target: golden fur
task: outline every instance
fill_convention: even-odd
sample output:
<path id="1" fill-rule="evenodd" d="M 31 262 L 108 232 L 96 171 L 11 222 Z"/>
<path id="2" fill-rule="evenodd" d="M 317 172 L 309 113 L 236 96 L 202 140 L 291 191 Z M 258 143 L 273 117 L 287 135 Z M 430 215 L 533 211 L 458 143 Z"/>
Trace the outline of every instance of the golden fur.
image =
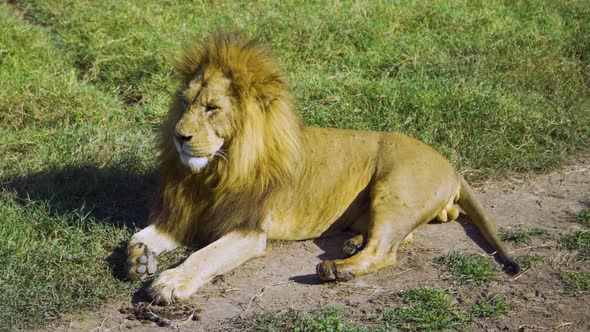
<path id="1" fill-rule="evenodd" d="M 359 235 L 348 241 L 344 246 L 345 259 L 321 262 L 317 267 L 318 276 L 324 280 L 345 280 L 395 264 L 397 247 L 418 226 L 435 218 L 444 221 L 456 219 L 461 205 L 508 266 L 516 273 L 519 267 L 510 258 L 497 236 L 495 227 L 466 183 L 440 154 L 425 144 L 399 133 L 368 132 L 308 127 L 303 127 L 296 112 L 283 75 L 267 48 L 258 42 L 245 40 L 234 34 L 217 34 L 205 41 L 197 41 L 178 61 L 177 67 L 182 83 L 161 134 L 160 180 L 158 196 L 150 215 L 149 227 L 133 236 L 129 246 L 128 276 L 134 280 L 154 273 L 155 256 L 182 243 L 198 242 L 205 246 L 177 268 L 163 272 L 153 283 L 151 290 L 155 299 L 165 303 L 186 298 L 211 278 L 263 253 L 267 238 L 292 240 L 309 239 L 344 229 L 356 231 Z"/>
<path id="2" fill-rule="evenodd" d="M 285 79 L 267 49 L 252 41 L 244 41 L 236 35 L 220 35 L 204 43 L 195 43 L 178 61 L 177 68 L 182 78 L 183 84 L 171 110 L 161 137 L 161 159 L 160 166 L 161 180 L 160 191 L 162 208 L 154 212 L 161 214 L 154 218 L 168 232 L 185 243 L 195 240 L 210 242 L 231 229 L 260 228 L 263 209 L 249 209 L 249 207 L 262 205 L 271 191 L 289 182 L 291 177 L 298 171 L 298 161 L 301 156 L 301 121 L 294 111 L 291 96 L 285 88 Z M 195 73 L 208 74 L 207 67 L 219 70 L 232 81 L 231 89 L 235 95 L 231 111 L 229 142 L 224 148 L 227 158 L 219 157 L 212 166 L 201 173 L 195 175 L 178 162 L 178 154 L 174 147 L 172 129 L 183 112 L 180 100 L 183 91 L 195 77 Z M 227 214 L 231 211 L 241 211 L 241 215 Z"/>

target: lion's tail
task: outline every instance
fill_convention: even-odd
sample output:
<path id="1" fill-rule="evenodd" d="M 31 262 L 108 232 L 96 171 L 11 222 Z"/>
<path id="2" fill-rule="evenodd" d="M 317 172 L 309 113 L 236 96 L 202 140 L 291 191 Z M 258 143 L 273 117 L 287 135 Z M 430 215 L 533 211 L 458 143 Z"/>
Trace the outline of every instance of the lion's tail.
<path id="1" fill-rule="evenodd" d="M 461 177 L 461 188 L 458 203 L 468 215 L 472 221 L 477 227 L 487 240 L 495 249 L 502 260 L 506 269 L 511 273 L 516 274 L 520 272 L 520 267 L 509 255 L 504 245 L 500 240 L 498 236 L 495 224 L 478 201 L 472 189 L 466 181 Z"/>

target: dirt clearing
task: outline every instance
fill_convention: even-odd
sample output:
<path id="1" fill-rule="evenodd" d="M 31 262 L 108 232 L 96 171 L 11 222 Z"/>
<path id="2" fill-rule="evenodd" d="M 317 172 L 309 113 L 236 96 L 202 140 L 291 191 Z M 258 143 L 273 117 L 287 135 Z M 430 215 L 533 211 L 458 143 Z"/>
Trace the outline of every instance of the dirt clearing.
<path id="1" fill-rule="evenodd" d="M 590 294 L 568 291 L 558 272 L 562 269 L 588 271 L 587 263 L 575 263 L 572 253 L 560 249 L 558 240 L 562 235 L 583 227 L 574 221 L 577 212 L 590 207 L 590 165 L 586 157 L 573 166 L 545 175 L 481 185 L 477 192 L 482 202 L 497 222 L 501 234 L 516 229 L 542 228 L 546 230 L 542 236 L 534 236 L 528 243 L 508 244 L 513 256 L 534 255 L 539 261 L 516 278 L 505 274 L 498 263 L 493 264 L 497 270 L 492 281 L 481 284 L 460 283 L 450 279 L 432 260 L 453 251 L 490 255 L 490 248 L 476 229 L 462 216 L 458 222 L 425 225 L 415 232 L 415 242 L 402 248 L 398 255 L 399 262 L 393 267 L 343 283 L 320 284 L 315 275 L 315 266 L 321 260 L 339 257 L 342 244 L 351 234 L 313 241 L 272 243 L 267 256 L 247 263 L 203 288 L 187 303 L 167 308 L 152 306 L 141 301 L 141 293 L 129 295 L 129 302 L 106 305 L 89 312 L 71 315 L 48 329 L 63 331 L 146 331 L 169 330 L 198 331 L 225 330 L 235 328 L 240 321 L 259 314 L 284 312 L 290 309 L 309 311 L 325 306 L 341 307 L 351 319 L 369 317 L 386 308 L 394 308 L 404 305 L 398 295 L 400 291 L 420 287 L 447 289 L 457 303 L 482 296 L 502 296 L 508 305 L 506 313 L 498 317 L 474 319 L 469 329 L 495 331 L 590 331 Z"/>

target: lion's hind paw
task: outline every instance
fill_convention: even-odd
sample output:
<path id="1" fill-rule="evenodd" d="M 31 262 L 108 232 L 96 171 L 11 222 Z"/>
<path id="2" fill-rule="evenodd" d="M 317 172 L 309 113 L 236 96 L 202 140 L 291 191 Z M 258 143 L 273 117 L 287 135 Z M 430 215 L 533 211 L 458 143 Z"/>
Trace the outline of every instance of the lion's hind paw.
<path id="1" fill-rule="evenodd" d="M 340 271 L 336 263 L 329 261 L 325 261 L 320 263 L 316 267 L 316 272 L 319 278 L 323 281 L 348 281 L 354 278 L 354 274 L 352 272 L 344 271 Z"/>
<path id="2" fill-rule="evenodd" d="M 348 239 L 344 244 L 342 249 L 345 257 L 350 257 L 354 255 L 359 252 L 362 248 L 363 247 L 362 243 L 360 243 L 355 239 Z"/>
<path id="3" fill-rule="evenodd" d="M 126 264 L 126 270 L 128 279 L 133 280 L 140 280 L 156 273 L 158 268 L 157 260 L 153 252 L 143 243 L 139 242 L 130 245 L 128 249 L 128 258 Z"/>

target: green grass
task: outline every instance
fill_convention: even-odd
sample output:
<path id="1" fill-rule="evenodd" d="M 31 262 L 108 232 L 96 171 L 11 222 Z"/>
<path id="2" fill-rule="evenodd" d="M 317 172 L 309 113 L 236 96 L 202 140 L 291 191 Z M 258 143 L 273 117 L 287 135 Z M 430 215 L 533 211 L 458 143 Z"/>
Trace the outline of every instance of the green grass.
<path id="1" fill-rule="evenodd" d="M 570 232 L 563 235 L 559 240 L 561 247 L 574 253 L 575 260 L 563 267 L 558 268 L 557 271 L 564 283 L 566 291 L 577 294 L 580 293 L 587 293 L 590 289 L 590 272 L 588 272 L 588 263 L 590 263 L 590 229 L 584 229 Z M 584 224 L 587 210 L 583 210 L 578 215 L 578 221 Z"/>
<path id="2" fill-rule="evenodd" d="M 490 295 L 483 293 L 481 297 L 475 300 L 465 298 L 459 303 L 453 303 L 451 294 L 443 289 L 413 288 L 400 292 L 397 296 L 403 302 L 394 307 L 390 306 L 385 307 L 375 314 L 346 313 L 343 309 L 332 307 L 323 307 L 310 312 L 305 312 L 292 310 L 282 313 L 268 313 L 261 315 L 255 315 L 244 320 L 234 321 L 233 331 L 260 331 L 277 332 L 281 331 L 338 332 L 431 331 L 465 331 L 473 321 L 479 318 L 488 318 L 503 315 L 507 310 L 507 305 L 499 295 Z"/>
<path id="3" fill-rule="evenodd" d="M 504 176 L 517 171 L 547 171 L 590 144 L 590 56 L 590 9 L 583 0 L 525 2 L 479 1 L 432 2 L 423 0 L 411 2 L 254 2 L 94 1 L 24 0 L 0 4 L 0 216 L 0 280 L 1 287 L 0 326 L 15 330 L 42 326 L 45 317 L 57 317 L 76 308 L 82 309 L 110 298 L 129 298 L 137 285 L 124 283 L 113 276 L 113 250 L 146 219 L 155 168 L 155 129 L 166 111 L 171 94 L 177 84 L 172 69 L 172 59 L 185 40 L 218 29 L 239 30 L 268 42 L 285 70 L 304 122 L 311 125 L 406 132 L 435 146 L 470 180 Z"/>
<path id="4" fill-rule="evenodd" d="M 237 324 L 238 326 L 234 331 L 253 331 L 276 332 L 282 331 L 313 332 L 367 332 L 373 330 L 369 328 L 356 325 L 347 321 L 346 317 L 342 309 L 334 307 L 325 307 L 307 313 L 293 310 L 290 310 L 285 313 L 279 314 L 270 314 L 255 316 Z"/>
<path id="5" fill-rule="evenodd" d="M 18 19 L 7 5 L 3 2 L 0 7 L 0 129 L 0 293 L 3 303 L 0 307 L 0 330 L 26 330 L 44 325 L 68 312 L 132 296 L 138 285 L 118 280 L 121 257 L 119 247 L 131 234 L 132 228 L 120 226 L 138 224 L 145 220 L 148 195 L 144 191 L 150 182 L 153 138 L 149 128 L 139 128 L 129 121 L 116 96 L 79 80 L 75 68 L 68 55 L 51 42 L 51 34 L 45 29 Z M 140 156 L 137 149 L 144 149 Z"/>
<path id="6" fill-rule="evenodd" d="M 567 290 L 573 293 L 579 293 L 586 292 L 590 291 L 590 272 L 580 272 L 560 270 L 559 274 L 565 283 Z"/>
<path id="7" fill-rule="evenodd" d="M 453 305 L 447 293 L 443 290 L 436 290 L 425 288 L 415 288 L 402 292 L 401 296 L 408 306 L 384 310 L 378 320 L 385 322 L 388 330 L 392 329 L 402 331 L 461 331 L 465 329 L 470 319 L 468 315 L 456 305 Z"/>
<path id="8" fill-rule="evenodd" d="M 3 283 L 0 287 L 0 296 L 4 304 L 0 307 L 1 329 L 14 330 L 27 326 L 40 326 L 60 317 L 62 313 L 75 309 L 82 303 L 87 306 L 108 302 L 115 294 L 130 293 L 137 285 L 113 280 L 112 276 L 115 258 L 111 255 L 119 243 L 128 237 L 128 232 L 118 227 L 102 225 L 81 210 L 75 210 L 69 213 L 59 214 L 51 208 L 51 202 L 21 201 L 12 194 L 5 191 L 0 193 L 0 238 L 2 243 L 0 253 L 0 279 Z"/>
<path id="9" fill-rule="evenodd" d="M 560 243 L 563 248 L 568 250 L 575 251 L 579 259 L 583 261 L 590 261 L 590 230 L 580 230 L 568 233 L 562 236 L 559 240 Z"/>
<path id="10" fill-rule="evenodd" d="M 386 3 L 369 2 L 356 5 L 351 2 L 309 4 L 265 2 L 256 3 L 226 2 L 222 4 L 113 1 L 63 1 L 35 0 L 16 3 L 30 22 L 49 27 L 54 45 L 67 53 L 76 68 L 78 77 L 119 98 L 140 122 L 156 123 L 167 105 L 169 94 L 175 86 L 171 73 L 170 59 L 182 40 L 219 28 L 240 30 L 268 41 L 287 72 L 305 122 L 309 124 L 379 130 L 401 130 L 433 144 L 472 176 L 488 176 L 515 171 L 541 170 L 551 168 L 577 146 L 587 144 L 590 136 L 590 123 L 588 90 L 589 10 L 584 1 L 542 1 L 534 6 L 496 1 L 459 1 L 451 3 L 432 3 L 427 1 Z"/>
<path id="11" fill-rule="evenodd" d="M 385 323 L 384 329 L 388 331 L 392 330 L 399 331 L 464 331 L 473 320 L 480 317 L 496 317 L 504 314 L 508 306 L 500 296 L 484 294 L 474 302 L 463 300 L 461 304 L 453 304 L 450 294 L 442 289 L 414 288 L 400 293 L 401 297 L 406 305 L 391 309 L 385 309 L 375 320 Z"/>
<path id="12" fill-rule="evenodd" d="M 507 305 L 505 301 L 499 296 L 492 296 L 479 299 L 470 309 L 470 313 L 476 317 L 494 317 L 502 315 L 507 312 Z"/>
<path id="13" fill-rule="evenodd" d="M 0 91 L 0 120 L 4 129 L 25 130 L 48 126 L 65 126 L 78 122 L 91 122 L 97 124 L 114 124 L 118 122 L 121 112 L 118 108 L 116 99 L 90 85 L 82 84 L 78 81 L 74 70 L 64 54 L 48 41 L 49 35 L 38 27 L 24 23 L 14 17 L 2 3 L 0 10 L 0 24 L 3 32 L 0 38 L 0 79 L 2 89 Z M 24 140 L 34 145 L 34 136 Z"/>
<path id="14" fill-rule="evenodd" d="M 590 227 L 590 209 L 583 209 L 585 210 L 581 210 L 577 215 L 576 218 L 578 222 L 587 227 Z"/>
<path id="15" fill-rule="evenodd" d="M 501 240 L 510 242 L 513 244 L 529 244 L 532 240 L 533 237 L 542 236 L 548 236 L 549 232 L 543 228 L 531 228 L 527 229 L 514 229 L 505 231 L 501 235 Z"/>
<path id="16" fill-rule="evenodd" d="M 533 267 L 545 259 L 544 255 L 540 255 L 532 253 L 525 253 L 525 254 L 515 257 L 516 262 L 518 263 L 523 271 L 529 269 Z"/>
<path id="17" fill-rule="evenodd" d="M 463 282 L 483 283 L 492 280 L 495 271 L 488 259 L 487 259 L 475 254 L 465 254 L 457 252 L 452 252 L 444 256 L 439 257 L 434 260 L 436 264 L 444 270 L 449 275 L 451 279 L 457 280 Z"/>

